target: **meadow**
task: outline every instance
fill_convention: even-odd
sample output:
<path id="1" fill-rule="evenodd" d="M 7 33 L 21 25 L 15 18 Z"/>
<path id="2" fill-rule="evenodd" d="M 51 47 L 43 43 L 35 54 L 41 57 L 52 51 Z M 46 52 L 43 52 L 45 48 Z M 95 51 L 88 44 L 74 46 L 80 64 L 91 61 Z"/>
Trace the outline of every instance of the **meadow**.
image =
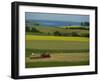
<path id="1" fill-rule="evenodd" d="M 85 65 L 89 65 L 89 38 L 83 37 L 72 37 L 56 36 L 45 36 L 31 35 L 27 34 L 29 35 L 26 35 L 25 39 L 26 43 L 26 68 L 44 67 L 49 67 L 64 66 L 72 66 Z M 46 58 L 32 59 L 29 58 L 32 53 L 36 54 L 38 55 L 44 53 L 42 52 L 46 52 L 50 53 L 51 57 L 50 58 Z"/>

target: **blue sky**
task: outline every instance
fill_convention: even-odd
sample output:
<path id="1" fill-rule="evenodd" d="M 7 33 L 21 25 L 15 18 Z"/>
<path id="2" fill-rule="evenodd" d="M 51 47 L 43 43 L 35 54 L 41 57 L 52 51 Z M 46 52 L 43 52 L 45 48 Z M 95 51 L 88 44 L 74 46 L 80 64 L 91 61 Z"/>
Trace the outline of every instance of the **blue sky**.
<path id="1" fill-rule="evenodd" d="M 36 20 L 42 20 L 55 21 L 65 21 L 78 22 L 89 22 L 89 16 L 87 15 L 81 15 L 67 14 L 58 14 L 44 13 L 39 13 L 29 12 L 25 12 L 25 18 L 29 20 L 29 19 Z"/>

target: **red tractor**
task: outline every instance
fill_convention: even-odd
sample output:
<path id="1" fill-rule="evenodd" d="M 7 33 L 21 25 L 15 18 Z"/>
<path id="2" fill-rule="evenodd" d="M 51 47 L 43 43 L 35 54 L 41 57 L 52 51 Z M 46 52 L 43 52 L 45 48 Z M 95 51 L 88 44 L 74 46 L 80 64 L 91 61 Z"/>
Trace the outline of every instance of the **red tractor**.
<path id="1" fill-rule="evenodd" d="M 43 58 L 47 58 L 51 57 L 49 53 L 45 52 L 46 53 L 41 54 L 42 59 Z"/>

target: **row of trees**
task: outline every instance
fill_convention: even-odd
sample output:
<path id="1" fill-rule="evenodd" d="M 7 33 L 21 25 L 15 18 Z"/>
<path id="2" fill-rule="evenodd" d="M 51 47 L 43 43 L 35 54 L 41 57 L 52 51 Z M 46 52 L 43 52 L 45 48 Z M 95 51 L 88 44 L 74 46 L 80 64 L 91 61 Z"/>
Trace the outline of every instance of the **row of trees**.
<path id="1" fill-rule="evenodd" d="M 32 28 L 34 27 L 31 28 L 27 26 L 26 27 L 26 32 L 30 32 L 39 33 L 47 35 L 60 36 L 75 36 L 73 37 L 77 36 L 80 37 L 78 36 L 83 37 L 89 37 L 89 33 L 82 33 L 74 32 L 70 32 L 62 33 L 58 31 L 52 32 L 54 33 L 48 33 L 50 32 L 46 33 L 42 32 L 37 29 L 38 28 Z"/>
<path id="2" fill-rule="evenodd" d="M 89 30 L 89 27 L 68 27 L 67 25 L 66 29 L 76 29 L 85 30 Z"/>
<path id="3" fill-rule="evenodd" d="M 69 32 L 65 33 L 60 33 L 59 31 L 55 31 L 53 34 L 55 35 L 53 36 L 71 36 L 76 37 L 74 36 L 79 37 L 89 37 L 89 33 L 83 33 L 73 32 L 67 33 Z"/>
<path id="4" fill-rule="evenodd" d="M 31 28 L 27 26 L 26 27 L 26 32 L 41 32 L 37 29 L 32 27 L 33 28 Z"/>

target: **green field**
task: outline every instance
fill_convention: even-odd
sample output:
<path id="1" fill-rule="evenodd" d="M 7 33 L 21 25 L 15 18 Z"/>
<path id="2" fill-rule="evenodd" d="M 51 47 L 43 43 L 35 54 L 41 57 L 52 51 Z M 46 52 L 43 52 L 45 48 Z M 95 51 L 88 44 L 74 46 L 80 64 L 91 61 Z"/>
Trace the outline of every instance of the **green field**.
<path id="1" fill-rule="evenodd" d="M 29 32 L 27 31 L 27 33 L 26 33 L 27 35 L 40 35 L 40 36 L 42 35 L 42 36 L 44 35 L 45 36 L 46 35 L 46 36 L 50 36 L 50 35 L 53 36 L 55 31 L 58 31 L 59 33 L 61 33 L 61 34 L 68 34 L 71 35 L 71 33 L 75 32 L 74 33 L 80 34 L 79 35 L 88 34 L 89 33 L 89 30 L 88 27 L 83 27 L 83 29 L 79 29 L 82 28 L 82 27 L 79 26 L 62 26 L 62 27 L 49 27 L 49 26 L 30 26 L 29 28 L 31 29 L 34 28 L 40 32 Z M 85 29 L 84 29 L 85 28 Z"/>
<path id="2" fill-rule="evenodd" d="M 49 62 L 51 61 L 47 62 L 43 62 L 42 61 L 38 62 L 26 62 L 26 68 L 35 68 L 39 67 L 37 68 L 42 67 L 55 67 L 68 66 L 76 66 L 89 65 L 89 61 L 82 61 L 72 62 L 68 61 L 54 62 Z"/>
<path id="3" fill-rule="evenodd" d="M 64 66 L 69 66 L 84 65 L 88 65 L 89 63 L 89 38 L 83 37 L 71 37 L 55 36 L 42 36 L 30 35 L 26 35 L 25 42 L 26 42 L 25 46 L 26 44 L 26 68 L 42 67 L 49 67 Z M 44 58 L 40 59 L 42 58 L 36 59 L 31 59 L 29 58 L 32 53 L 38 54 L 42 54 L 44 52 L 49 52 L 51 56 L 51 58 L 46 58 L 42 59 Z"/>
<path id="4" fill-rule="evenodd" d="M 30 26 L 31 29 L 32 27 L 37 29 L 42 32 L 50 32 L 51 33 L 55 31 L 64 32 L 62 33 L 67 32 L 71 32 L 75 31 L 85 33 L 83 32 L 88 32 L 90 30 L 83 30 L 77 29 L 81 27 L 77 26 L 69 26 L 56 27 L 43 26 Z M 68 27 L 68 30 L 67 28 Z M 70 28 L 72 29 L 69 29 Z M 76 28 L 76 29 L 75 30 L 75 28 Z M 73 29 L 74 29 L 74 30 L 73 31 Z"/>

